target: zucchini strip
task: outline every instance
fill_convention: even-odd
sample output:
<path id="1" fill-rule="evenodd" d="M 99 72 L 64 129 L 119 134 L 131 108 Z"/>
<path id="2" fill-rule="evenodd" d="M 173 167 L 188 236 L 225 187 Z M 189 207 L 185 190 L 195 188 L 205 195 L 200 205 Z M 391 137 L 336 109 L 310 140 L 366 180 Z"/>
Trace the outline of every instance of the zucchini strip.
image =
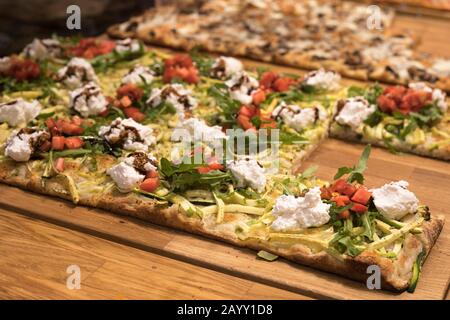
<path id="1" fill-rule="evenodd" d="M 224 215 L 225 205 L 223 200 L 217 196 L 216 192 L 213 192 L 213 196 L 217 206 L 217 212 L 216 223 L 220 223 L 223 221 L 224 217 Z"/>
<path id="2" fill-rule="evenodd" d="M 239 213 L 255 215 L 262 216 L 265 212 L 265 208 L 259 208 L 248 206 L 236 204 L 225 204 L 224 207 L 224 213 Z M 207 214 L 214 214 L 218 212 L 218 206 L 216 205 L 212 205 L 210 206 L 204 207 L 203 206 L 202 211 Z"/>

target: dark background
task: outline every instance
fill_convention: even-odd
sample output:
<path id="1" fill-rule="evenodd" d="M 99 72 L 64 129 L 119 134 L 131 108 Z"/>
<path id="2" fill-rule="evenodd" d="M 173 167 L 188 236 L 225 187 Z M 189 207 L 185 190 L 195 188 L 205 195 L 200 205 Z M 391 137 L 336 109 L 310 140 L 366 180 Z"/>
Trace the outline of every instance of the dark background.
<path id="1" fill-rule="evenodd" d="M 89 36 L 98 35 L 104 32 L 109 25 L 125 21 L 131 16 L 140 14 L 147 8 L 153 6 L 155 1 L 151 0 L 0 0 L 0 57 L 2 56 L 21 51 L 24 46 L 36 37 L 42 38 L 49 37 L 56 32 L 59 35 L 72 35 L 81 34 L 84 36 Z M 68 30 L 66 26 L 66 20 L 68 16 L 66 12 L 67 7 L 73 4 L 79 5 L 81 12 L 81 30 Z"/>

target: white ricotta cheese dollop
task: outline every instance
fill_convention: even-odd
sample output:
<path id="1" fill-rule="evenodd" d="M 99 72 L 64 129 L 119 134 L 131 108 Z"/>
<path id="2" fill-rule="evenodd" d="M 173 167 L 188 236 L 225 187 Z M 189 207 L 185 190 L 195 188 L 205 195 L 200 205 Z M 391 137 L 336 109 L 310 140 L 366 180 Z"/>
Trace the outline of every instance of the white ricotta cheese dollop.
<path id="1" fill-rule="evenodd" d="M 332 91 L 339 89 L 341 76 L 337 73 L 333 71 L 326 71 L 323 69 L 318 69 L 320 70 L 313 71 L 307 74 L 303 82 L 306 85 L 314 87 L 319 89 Z"/>
<path id="2" fill-rule="evenodd" d="M 446 99 L 446 93 L 441 90 L 437 88 L 433 89 L 429 87 L 423 82 L 418 82 L 416 83 L 411 83 L 409 84 L 409 88 L 416 90 L 421 90 L 432 93 L 432 101 L 436 103 L 438 107 L 444 115 L 446 114 L 448 107 L 448 105 Z"/>
<path id="3" fill-rule="evenodd" d="M 98 83 L 98 79 L 93 68 L 89 62 L 85 59 L 76 57 L 71 59 L 66 66 L 58 70 L 57 75 L 57 79 L 66 85 L 69 89 L 76 89 L 84 84 L 92 81 Z"/>
<path id="4" fill-rule="evenodd" d="M 393 182 L 386 184 L 380 188 L 370 190 L 372 193 L 373 200 L 376 207 L 380 212 L 380 213 L 388 218 L 395 219 L 400 219 L 410 213 L 415 213 L 418 208 L 419 202 L 415 194 L 408 190 L 408 182 L 401 180 L 403 181 Z"/>
<path id="5" fill-rule="evenodd" d="M 301 108 L 296 105 L 287 105 L 284 101 L 276 107 L 272 113 L 272 117 L 275 119 L 281 118 L 284 123 L 288 126 L 298 131 L 300 131 L 313 124 L 326 118 L 326 113 L 321 106 L 317 106 L 309 108 Z"/>
<path id="6" fill-rule="evenodd" d="M 116 46 L 114 50 L 119 53 L 128 52 L 136 52 L 140 50 L 140 45 L 139 41 L 134 39 L 128 38 L 125 39 L 116 41 Z"/>
<path id="7" fill-rule="evenodd" d="M 250 187 L 258 192 L 263 192 L 265 188 L 266 182 L 266 178 L 265 174 L 264 169 L 256 160 L 252 159 L 242 159 L 240 160 L 233 160 L 227 161 L 227 167 L 231 172 L 236 179 L 238 187 Z"/>
<path id="8" fill-rule="evenodd" d="M 108 103 L 105 96 L 102 93 L 100 88 L 93 82 L 91 82 L 75 90 L 70 93 L 69 107 L 77 111 L 84 117 L 88 117 L 93 115 L 97 115 L 107 109 Z"/>
<path id="9" fill-rule="evenodd" d="M 336 117 L 337 122 L 342 125 L 347 125 L 353 128 L 353 129 L 357 129 L 372 113 L 376 111 L 376 105 L 369 105 L 369 102 L 363 97 L 359 96 L 357 97 L 352 97 L 345 100 L 342 108 Z"/>
<path id="10" fill-rule="evenodd" d="M 258 88 L 259 84 L 258 80 L 248 75 L 245 71 L 241 71 L 233 74 L 231 78 L 224 83 L 229 89 L 230 94 L 233 99 L 237 100 L 243 104 L 248 104 L 252 103 L 253 98 L 252 97 L 252 93 Z"/>
<path id="11" fill-rule="evenodd" d="M 36 38 L 29 44 L 24 48 L 23 53 L 25 57 L 37 60 L 42 60 L 50 58 L 56 58 L 62 56 L 62 48 L 59 40 L 55 39 L 38 39 Z"/>
<path id="12" fill-rule="evenodd" d="M 321 192 L 319 186 L 311 189 L 302 197 L 297 197 L 290 195 L 283 195 L 277 198 L 274 206 L 272 212 L 276 218 L 272 223 L 271 228 L 278 231 L 286 231 L 294 229 L 302 228 L 317 227 L 327 223 L 330 219 L 329 212 L 331 204 L 322 203 Z"/>
<path id="13" fill-rule="evenodd" d="M 243 65 L 241 61 L 235 58 L 223 56 L 219 56 L 221 57 L 217 58 L 212 66 L 211 73 L 214 77 L 221 79 L 225 79 L 230 77 L 236 73 L 243 71 Z"/>
<path id="14" fill-rule="evenodd" d="M 132 83 L 133 84 L 144 84 L 142 83 L 148 84 L 152 82 L 154 78 L 154 73 L 147 67 L 139 65 L 135 65 L 121 80 L 121 83 L 124 84 Z"/>
<path id="15" fill-rule="evenodd" d="M 153 135 L 153 130 L 149 127 L 140 124 L 130 118 L 125 119 L 117 118 L 108 126 L 102 126 L 99 130 L 99 136 L 103 137 L 107 142 L 114 146 L 122 147 L 126 150 L 135 151 L 147 151 L 150 146 L 155 143 L 156 139 Z"/>
<path id="16" fill-rule="evenodd" d="M 144 180 L 145 176 L 137 171 L 134 167 L 124 162 L 122 162 L 107 170 L 107 174 L 113 179 L 116 184 L 119 191 L 126 193 L 132 191 L 136 187 Z"/>
<path id="17" fill-rule="evenodd" d="M 48 140 L 50 136 L 47 132 L 41 129 L 35 128 L 27 128 L 19 131 L 13 132 L 7 140 L 5 148 L 5 155 L 11 158 L 16 161 L 21 162 L 28 161 L 35 150 L 35 146 L 39 139 Z M 42 134 L 45 137 L 41 137 Z"/>
<path id="18" fill-rule="evenodd" d="M 0 103 L 0 123 L 7 122 L 11 126 L 16 126 L 20 124 L 26 124 L 37 117 L 41 111 L 42 107 L 38 101 L 36 100 L 29 102 L 26 101 L 21 98 L 5 103 Z"/>
<path id="19" fill-rule="evenodd" d="M 205 121 L 201 120 L 194 117 L 180 121 L 178 125 L 175 129 L 172 135 L 172 141 L 184 141 L 189 142 L 196 141 L 200 141 L 208 143 L 221 141 L 221 139 L 226 139 L 227 137 L 220 126 L 208 126 Z"/>
<path id="20" fill-rule="evenodd" d="M 161 88 L 154 88 L 151 92 L 150 96 L 146 103 L 152 107 L 157 107 L 163 102 L 168 102 L 177 110 L 177 114 L 182 118 L 184 118 L 184 113 L 186 109 L 191 109 L 197 106 L 197 101 L 191 96 L 192 92 L 190 90 L 186 89 L 180 84 L 169 84 Z"/>

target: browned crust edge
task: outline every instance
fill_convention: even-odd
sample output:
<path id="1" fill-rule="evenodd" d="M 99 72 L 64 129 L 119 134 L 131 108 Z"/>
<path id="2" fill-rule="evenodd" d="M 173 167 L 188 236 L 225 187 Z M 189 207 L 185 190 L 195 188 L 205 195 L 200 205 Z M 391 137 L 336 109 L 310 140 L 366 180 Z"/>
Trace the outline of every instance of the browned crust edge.
<path id="1" fill-rule="evenodd" d="M 368 266 L 375 264 L 381 268 L 382 286 L 385 290 L 402 291 L 407 288 L 410 275 L 402 276 L 397 274 L 397 262 L 370 252 L 365 252 L 356 258 L 346 257 L 341 260 L 325 252 L 312 254 L 306 246 L 300 244 L 285 248 L 277 247 L 269 242 L 257 240 L 239 240 L 236 235 L 207 228 L 200 219 L 188 217 L 175 205 L 168 207 L 162 207 L 157 205 L 156 201 L 147 200 L 135 195 L 110 194 L 98 196 L 91 196 L 80 200 L 79 204 L 108 210 L 121 215 L 125 215 L 141 219 L 153 223 L 227 242 L 231 244 L 256 250 L 264 250 L 272 252 L 289 260 L 321 270 L 341 275 L 354 280 L 365 282 L 368 276 L 366 272 Z M 0 164 L 0 182 L 43 194 L 50 195 L 69 200 L 70 196 L 57 191 L 65 188 L 55 179 L 51 179 L 43 185 L 41 177 L 28 173 L 24 176 L 23 172 L 27 170 L 25 165 L 17 165 L 13 163 L 5 162 Z M 422 246 L 428 256 L 442 229 L 444 222 L 444 217 L 434 216 L 432 220 L 425 222 L 423 226 L 424 233 L 420 237 L 412 236 L 407 241 L 414 246 Z"/>

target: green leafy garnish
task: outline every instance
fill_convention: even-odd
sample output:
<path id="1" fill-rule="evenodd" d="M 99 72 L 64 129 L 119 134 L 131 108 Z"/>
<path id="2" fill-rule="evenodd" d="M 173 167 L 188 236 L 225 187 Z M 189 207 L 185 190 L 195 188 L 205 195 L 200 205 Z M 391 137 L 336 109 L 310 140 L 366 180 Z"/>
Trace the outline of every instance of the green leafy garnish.
<path id="1" fill-rule="evenodd" d="M 363 184 L 364 180 L 363 172 L 364 172 L 367 166 L 367 161 L 371 151 L 371 146 L 370 144 L 365 147 L 357 165 L 352 167 L 342 167 L 338 169 L 338 171 L 334 177 L 334 180 L 336 180 L 347 174 L 348 174 L 347 180 L 350 184 L 351 183 L 355 181 L 361 184 Z"/>

